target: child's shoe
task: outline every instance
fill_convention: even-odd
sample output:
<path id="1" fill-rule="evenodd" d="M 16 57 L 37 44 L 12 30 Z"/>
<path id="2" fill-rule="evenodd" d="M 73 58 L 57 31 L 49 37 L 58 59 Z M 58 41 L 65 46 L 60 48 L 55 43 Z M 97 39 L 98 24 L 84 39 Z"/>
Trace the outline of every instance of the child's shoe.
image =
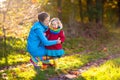
<path id="1" fill-rule="evenodd" d="M 40 67 L 44 70 L 46 70 L 48 66 L 48 64 L 42 63 L 42 67 Z"/>
<path id="2" fill-rule="evenodd" d="M 51 60 L 46 60 L 42 61 L 43 63 L 48 64 L 54 64 L 54 59 L 49 59 Z"/>
<path id="3" fill-rule="evenodd" d="M 43 55 L 42 60 L 47 60 L 47 58 L 48 57 L 44 56 Z"/>

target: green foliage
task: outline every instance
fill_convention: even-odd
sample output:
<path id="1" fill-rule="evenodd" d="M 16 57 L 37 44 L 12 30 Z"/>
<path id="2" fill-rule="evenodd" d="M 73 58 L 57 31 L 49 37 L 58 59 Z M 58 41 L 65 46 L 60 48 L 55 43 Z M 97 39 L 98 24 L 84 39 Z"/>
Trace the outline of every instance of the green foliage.
<path id="1" fill-rule="evenodd" d="M 82 78 L 83 76 L 85 80 L 119 80 L 120 78 L 120 67 L 119 62 L 120 64 L 120 58 L 119 58 L 112 60 L 108 61 L 99 67 L 93 67 L 87 71 L 83 73 L 82 74 Z"/>
<path id="2" fill-rule="evenodd" d="M 26 40 L 21 39 L 17 38 L 13 38 L 11 37 L 7 38 L 6 45 L 6 51 L 4 51 L 4 44 L 1 38 L 0 47 L 2 48 L 0 51 L 1 55 L 0 53 L 0 66 L 12 66 L 16 65 L 18 66 L 14 67 L 0 71 L 0 78 L 3 79 L 2 76 L 4 73 L 7 74 L 7 78 L 11 80 L 13 79 L 16 80 L 40 80 L 46 80 L 51 77 L 61 75 L 59 74 L 64 74 L 68 73 L 69 70 L 74 70 L 79 68 L 82 66 L 83 66 L 89 62 L 99 60 L 97 59 L 103 58 L 109 55 L 118 53 L 120 50 L 119 39 L 120 41 L 119 33 L 119 29 L 115 30 L 110 32 L 114 32 L 114 36 L 113 34 L 112 37 L 106 40 L 102 40 L 100 39 L 94 40 L 87 38 L 79 37 L 81 38 L 67 38 L 63 46 L 66 52 L 65 56 L 63 57 L 58 60 L 59 69 L 57 70 L 56 70 L 53 68 L 48 68 L 47 70 L 41 71 L 43 70 L 32 68 L 34 67 L 29 64 L 23 64 L 21 63 L 29 62 L 30 57 L 28 53 L 26 51 Z M 81 75 L 77 80 L 93 80 L 105 79 L 109 80 L 108 74 L 111 78 L 113 80 L 119 80 L 120 73 L 116 71 L 119 71 L 119 66 L 120 60 L 119 58 L 117 59 L 108 61 L 108 62 L 103 65 L 102 65 L 99 67 L 92 68 L 86 72 Z M 3 56 L 3 52 L 7 52 L 7 56 Z M 8 64 L 6 64 L 6 59 L 7 57 Z M 69 56 L 66 55 L 68 54 Z"/>
<path id="3" fill-rule="evenodd" d="M 34 67 L 29 64 L 22 64 L 24 63 L 28 63 L 30 58 L 30 56 L 28 52 L 27 54 L 26 47 L 26 40 L 25 40 L 27 36 L 31 26 L 34 21 L 36 21 L 36 14 L 41 11 L 46 11 L 50 13 L 51 17 L 57 17 L 59 12 L 61 12 L 62 16 L 62 21 L 65 25 L 66 32 L 68 28 L 69 29 L 73 29 L 71 31 L 77 26 L 78 26 L 78 33 L 79 31 L 82 35 L 82 32 L 80 32 L 80 13 L 80 6 L 78 0 L 62 0 L 62 10 L 58 9 L 57 0 L 37 0 L 37 3 L 31 3 L 31 0 L 25 1 L 26 0 L 17 1 L 19 0 L 14 0 L 10 3 L 15 5 L 11 5 L 6 13 L 7 14 L 4 23 L 1 22 L 0 25 L 6 27 L 7 38 L 6 41 L 6 46 L 5 43 L 4 45 L 2 28 L 0 26 L 0 68 L 2 69 L 3 66 L 14 66 L 8 69 L 0 70 L 0 79 L 4 80 L 2 75 L 5 73 L 7 76 L 8 80 L 46 80 L 51 77 L 59 75 L 62 73 L 66 74 L 69 70 L 77 69 L 83 66 L 89 62 L 102 58 L 103 58 L 109 55 L 119 53 L 120 51 L 120 46 L 119 42 L 120 40 L 119 29 L 115 30 L 110 27 L 116 27 L 115 23 L 117 23 L 119 17 L 115 14 L 119 13 L 117 11 L 118 8 L 116 0 L 110 0 L 104 1 L 107 3 L 102 4 L 98 4 L 97 7 L 98 9 L 96 9 L 96 6 L 95 0 L 91 0 L 93 1 L 92 6 L 91 5 L 89 6 L 90 10 L 91 11 L 87 11 L 87 6 L 86 1 L 88 0 L 81 0 L 82 2 L 83 15 L 82 16 L 84 21 L 82 22 L 87 22 L 89 17 L 93 20 L 96 18 L 96 14 L 98 14 L 98 17 L 103 16 L 104 24 L 110 31 L 112 37 L 102 36 L 105 35 L 105 31 L 100 31 L 100 29 L 98 29 L 98 34 L 102 34 L 98 37 L 100 38 L 93 39 L 80 37 L 76 38 L 67 38 L 65 42 L 64 44 L 63 42 L 63 47 L 65 51 L 65 56 L 61 58 L 58 60 L 59 70 L 56 71 L 52 68 L 42 71 L 43 70 L 32 68 Z M 118 59 L 111 60 L 105 63 L 99 67 L 95 67 L 83 73 L 77 80 L 119 80 L 120 72 L 120 67 L 119 62 L 120 64 L 120 58 L 116 58 Z M 103 5 L 104 11 L 103 15 L 100 10 L 98 10 L 102 8 L 98 5 Z M 87 33 L 91 33 L 95 35 L 96 34 L 91 32 L 94 31 L 94 28 L 89 30 Z M 88 28 L 90 27 L 83 26 L 82 27 L 86 28 L 82 31 L 84 32 Z M 97 26 L 92 25 L 93 28 L 94 27 L 97 29 Z M 1 17 L 3 17 L 3 14 L 0 14 Z M 13 37 L 8 37 L 8 36 L 12 36 Z M 91 26 L 91 25 L 87 25 L 91 27 Z M 37 8 L 38 12 L 36 10 Z M 12 38 L 15 37 L 17 38 Z"/>
<path id="4" fill-rule="evenodd" d="M 29 59 L 28 53 L 26 53 L 26 41 L 22 39 L 15 38 L 9 37 L 9 39 L 8 37 L 6 41 L 6 45 L 5 47 L 4 43 L 1 39 L 0 46 L 1 47 L 0 54 L 1 52 L 0 59 L 0 66 L 10 65 L 14 65 L 22 62 L 27 62 Z M 6 51 L 5 52 L 5 48 L 6 46 Z"/>
<path id="5" fill-rule="evenodd" d="M 0 28 L 0 36 L 3 35 L 2 30 L 2 28 Z"/>
<path id="6" fill-rule="evenodd" d="M 63 58 L 59 59 L 59 63 L 58 64 L 60 65 L 60 69 L 70 69 L 79 68 L 87 63 L 91 61 L 94 61 L 100 58 L 102 58 L 106 56 L 107 55 L 103 55 L 103 53 L 95 52 L 88 52 L 90 53 L 80 54 L 76 54 L 69 56 L 67 56 Z"/>
<path id="7" fill-rule="evenodd" d="M 84 45 L 82 43 L 84 40 L 84 38 L 67 38 L 64 44 L 63 45 L 64 50 L 65 48 L 66 54 L 74 53 L 75 52 L 79 52 L 85 50 Z"/>
<path id="8" fill-rule="evenodd" d="M 40 79 L 45 80 L 47 80 L 47 78 L 55 76 L 62 73 L 67 73 L 67 71 L 72 70 L 76 68 L 79 68 L 84 65 L 88 62 L 95 60 L 99 58 L 103 57 L 102 54 L 96 53 L 89 53 L 85 54 L 77 54 L 69 56 L 64 56 L 66 57 L 61 58 L 58 60 L 59 70 L 56 71 L 52 68 L 46 69 L 48 70 L 42 71 L 43 70 L 33 68 L 33 66 L 30 66 L 26 64 L 23 64 L 9 70 L 6 70 L 2 72 L 0 72 L 0 74 L 6 73 L 9 75 L 7 76 L 9 79 L 13 79 L 13 78 L 17 80 L 18 79 L 26 79 L 30 80 L 31 79 L 36 80 Z M 15 57 L 14 60 L 16 60 Z"/>
<path id="9" fill-rule="evenodd" d="M 47 4 L 44 6 L 43 5 L 44 10 L 48 12 L 49 14 L 50 12 L 51 17 L 53 17 L 57 16 L 57 9 L 58 11 L 57 6 L 57 1 L 53 0 L 48 0 Z M 51 12 L 51 10 L 52 10 L 52 11 Z"/>

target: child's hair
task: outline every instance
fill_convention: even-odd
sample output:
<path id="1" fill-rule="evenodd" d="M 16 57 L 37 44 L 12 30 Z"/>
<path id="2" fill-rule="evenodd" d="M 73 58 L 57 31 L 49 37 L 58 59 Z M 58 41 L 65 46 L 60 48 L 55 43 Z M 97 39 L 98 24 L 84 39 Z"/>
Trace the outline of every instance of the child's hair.
<path id="1" fill-rule="evenodd" d="M 39 22 L 44 22 L 45 19 L 50 16 L 47 12 L 42 12 L 38 14 L 38 18 Z"/>
<path id="2" fill-rule="evenodd" d="M 58 25 L 62 30 L 63 26 L 59 18 L 52 18 L 50 21 L 49 25 L 50 27 L 53 21 L 57 21 L 58 23 Z"/>

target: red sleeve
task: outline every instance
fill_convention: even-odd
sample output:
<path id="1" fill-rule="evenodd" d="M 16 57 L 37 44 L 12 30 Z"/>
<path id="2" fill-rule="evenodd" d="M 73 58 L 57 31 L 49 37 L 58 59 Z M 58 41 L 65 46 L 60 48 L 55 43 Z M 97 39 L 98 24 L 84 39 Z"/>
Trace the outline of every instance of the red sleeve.
<path id="1" fill-rule="evenodd" d="M 62 43 L 65 41 L 65 36 L 64 31 L 61 30 L 60 35 L 59 36 Z"/>

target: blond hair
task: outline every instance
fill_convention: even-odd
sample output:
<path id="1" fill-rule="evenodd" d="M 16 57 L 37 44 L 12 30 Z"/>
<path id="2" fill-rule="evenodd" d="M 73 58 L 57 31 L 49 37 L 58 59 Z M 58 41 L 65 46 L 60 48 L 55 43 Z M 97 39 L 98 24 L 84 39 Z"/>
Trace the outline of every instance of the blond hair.
<path id="1" fill-rule="evenodd" d="M 58 22 L 58 26 L 60 27 L 61 30 L 63 27 L 63 26 L 59 18 L 52 18 L 50 21 L 49 25 L 50 27 L 53 21 L 57 21 Z"/>

